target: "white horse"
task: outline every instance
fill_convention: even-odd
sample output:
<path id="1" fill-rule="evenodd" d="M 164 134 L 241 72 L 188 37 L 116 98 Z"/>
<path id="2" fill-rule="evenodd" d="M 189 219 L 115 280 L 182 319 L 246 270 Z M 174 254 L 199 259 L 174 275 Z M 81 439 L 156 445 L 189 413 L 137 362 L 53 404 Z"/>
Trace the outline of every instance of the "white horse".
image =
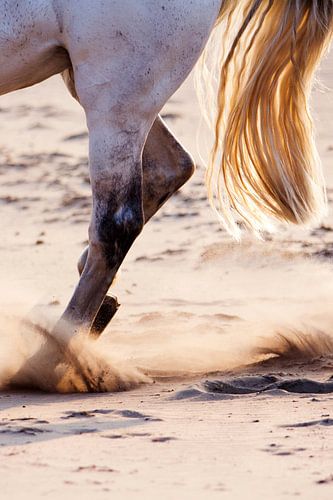
<path id="1" fill-rule="evenodd" d="M 191 176 L 194 166 L 192 159 L 172 135 L 158 115 L 162 107 L 187 77 L 201 55 L 214 28 L 221 24 L 218 98 L 211 103 L 216 108 L 215 147 L 207 177 L 212 199 L 217 195 L 225 225 L 234 233 L 237 228 L 232 217 L 233 211 L 257 231 L 270 218 L 299 223 L 318 213 L 324 199 L 320 166 L 316 161 L 307 106 L 307 99 L 314 70 L 331 37 L 333 12 L 332 0 L 34 0 L 30 1 L 0 0 L 1 17 L 0 34 L 0 93 L 4 94 L 40 82 L 57 73 L 62 73 L 69 90 L 84 108 L 89 131 L 91 181 L 93 197 L 93 208 L 89 234 L 89 248 L 80 259 L 79 266 L 81 276 L 72 298 L 55 330 L 60 338 L 70 339 L 78 330 L 101 332 L 110 317 L 103 319 L 103 302 L 116 273 L 129 249 L 144 225 L 167 199 Z"/>

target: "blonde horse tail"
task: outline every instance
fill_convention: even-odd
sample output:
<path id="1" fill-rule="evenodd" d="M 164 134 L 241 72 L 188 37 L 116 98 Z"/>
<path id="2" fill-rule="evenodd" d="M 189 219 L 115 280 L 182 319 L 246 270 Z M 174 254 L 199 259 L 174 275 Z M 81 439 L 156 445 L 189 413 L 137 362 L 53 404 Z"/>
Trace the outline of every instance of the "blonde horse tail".
<path id="1" fill-rule="evenodd" d="M 237 237 L 240 228 L 235 217 L 256 232 L 267 228 L 273 220 L 295 223 L 306 223 L 319 218 L 326 209 L 325 189 L 320 161 L 314 144 L 312 123 L 309 108 L 309 96 L 316 68 L 331 39 L 333 28 L 333 0 L 239 0 L 224 0 L 218 21 L 221 26 L 223 39 L 223 51 L 218 70 L 218 88 L 217 111 L 215 115 L 215 142 L 206 178 L 211 202 L 218 211 L 227 229 Z"/>

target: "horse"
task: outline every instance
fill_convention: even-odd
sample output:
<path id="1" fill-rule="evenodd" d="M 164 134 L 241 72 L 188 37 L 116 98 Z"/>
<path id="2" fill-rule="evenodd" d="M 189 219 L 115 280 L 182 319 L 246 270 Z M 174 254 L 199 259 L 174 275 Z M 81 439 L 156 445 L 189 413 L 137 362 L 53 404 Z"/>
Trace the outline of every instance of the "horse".
<path id="1" fill-rule="evenodd" d="M 184 81 L 201 57 L 204 80 L 210 74 L 218 90 L 214 97 L 204 91 L 203 101 L 209 101 L 213 123 L 214 147 L 206 178 L 210 199 L 226 228 L 237 238 L 240 223 L 258 232 L 268 227 L 273 220 L 299 224 L 312 220 L 325 210 L 325 192 L 322 171 L 314 143 L 308 101 L 315 70 L 331 40 L 333 23 L 333 5 L 331 0 L 139 0 L 37 0 L 26 2 L 0 0 L 1 15 L 0 36 L 0 95 L 36 84 L 56 74 L 61 74 L 71 94 L 84 109 L 89 133 L 89 164 L 93 203 L 89 234 L 89 245 L 79 260 L 80 278 L 69 303 L 54 329 L 54 337 L 65 343 L 82 332 L 97 336 L 102 332 L 117 309 L 116 299 L 106 295 L 127 253 L 144 226 L 166 201 L 191 177 L 195 167 L 192 157 L 173 135 L 159 115 L 163 106 Z M 211 35 L 218 36 L 218 53 L 214 68 L 209 63 Z"/>

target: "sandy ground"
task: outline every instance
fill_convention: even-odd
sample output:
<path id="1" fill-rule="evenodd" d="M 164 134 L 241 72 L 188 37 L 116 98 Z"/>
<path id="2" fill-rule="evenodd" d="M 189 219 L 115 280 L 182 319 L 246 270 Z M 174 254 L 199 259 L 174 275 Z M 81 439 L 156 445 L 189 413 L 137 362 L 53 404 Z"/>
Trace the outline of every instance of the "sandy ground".
<path id="1" fill-rule="evenodd" d="M 47 394 L 39 392 L 4 390 L 0 394 L 0 446 L 1 464 L 0 489 L 2 498 L 161 498 L 303 498 L 332 499 L 333 487 L 333 384 L 333 316 L 332 303 L 333 281 L 333 211 L 318 228 L 284 229 L 263 243 L 246 237 L 241 245 L 233 243 L 217 222 L 207 203 L 203 181 L 204 172 L 195 141 L 204 144 L 206 132 L 197 128 L 201 119 L 190 78 L 163 110 L 166 121 L 197 159 L 198 171 L 185 188 L 173 198 L 147 226 L 129 254 L 114 289 L 123 306 L 99 343 L 103 351 L 112 355 L 121 377 L 132 377 L 137 367 L 150 376 L 149 381 L 128 392 L 101 394 Z M 77 280 L 76 261 L 86 242 L 91 200 L 87 164 L 87 136 L 82 111 L 68 94 L 58 76 L 36 87 L 0 98 L 0 196 L 1 218 L 0 260 L 1 291 L 1 380 L 36 348 L 30 332 L 9 327 L 8 314 L 23 315 L 38 303 L 49 318 L 56 318 L 64 307 Z M 330 206 L 333 202 L 333 141 L 332 132 L 333 92 L 333 55 L 322 64 L 321 85 L 317 85 L 313 97 L 320 153 L 324 163 Z M 33 376 L 41 381 L 45 372 L 36 364 Z"/>

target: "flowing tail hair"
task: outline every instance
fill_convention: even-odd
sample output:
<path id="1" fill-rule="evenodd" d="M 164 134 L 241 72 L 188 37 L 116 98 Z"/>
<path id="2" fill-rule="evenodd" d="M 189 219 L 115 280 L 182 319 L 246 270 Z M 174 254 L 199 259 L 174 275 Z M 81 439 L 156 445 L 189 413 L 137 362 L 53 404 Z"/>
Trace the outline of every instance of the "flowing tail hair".
<path id="1" fill-rule="evenodd" d="M 223 38 L 223 46 L 216 77 L 218 87 L 217 110 L 213 118 L 215 125 L 215 142 L 206 176 L 210 201 L 221 217 L 226 228 L 237 238 L 240 232 L 235 216 L 256 232 L 269 228 L 273 220 L 295 223 L 306 223 L 321 217 L 326 210 L 326 197 L 321 165 L 314 142 L 312 124 L 309 108 L 309 96 L 316 68 L 331 39 L 333 28 L 333 0 L 224 0 L 217 23 Z M 202 59 L 203 78 L 212 73 L 209 66 L 207 48 Z"/>

